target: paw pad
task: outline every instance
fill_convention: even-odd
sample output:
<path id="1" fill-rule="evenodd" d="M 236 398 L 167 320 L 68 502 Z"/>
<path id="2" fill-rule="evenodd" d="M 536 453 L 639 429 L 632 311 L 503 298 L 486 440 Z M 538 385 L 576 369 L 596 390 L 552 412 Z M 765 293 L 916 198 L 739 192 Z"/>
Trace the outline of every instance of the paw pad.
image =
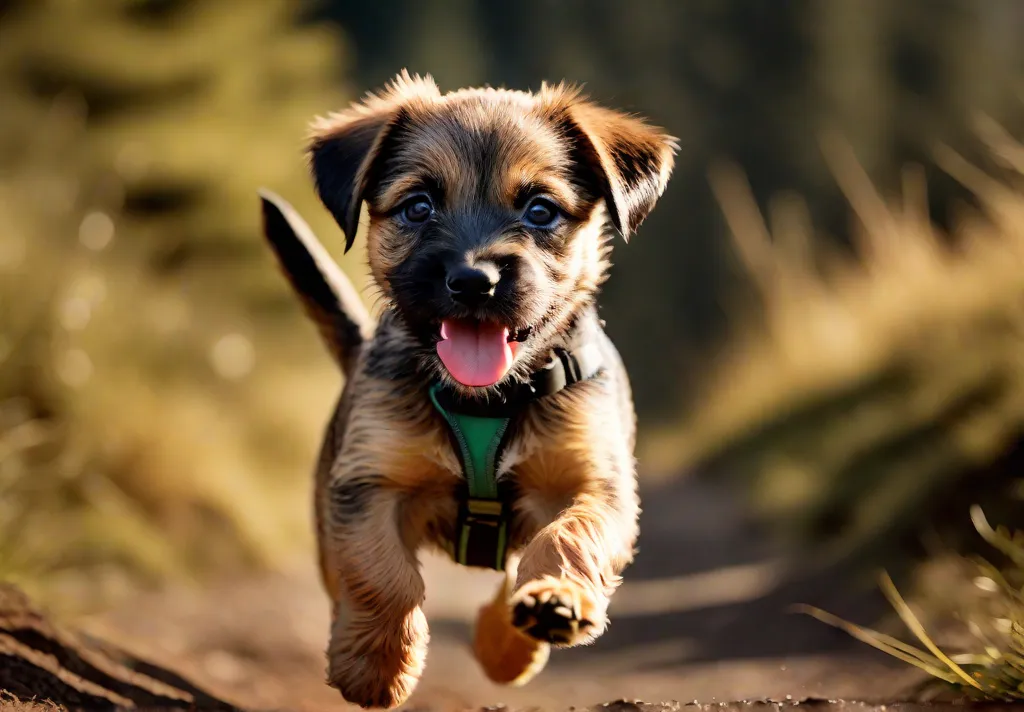
<path id="1" fill-rule="evenodd" d="M 582 610 L 581 599 L 572 588 L 536 587 L 525 587 L 513 598 L 512 617 L 513 625 L 522 632 L 535 639 L 561 646 L 575 644 L 589 632 L 595 622 L 585 617 Z"/>

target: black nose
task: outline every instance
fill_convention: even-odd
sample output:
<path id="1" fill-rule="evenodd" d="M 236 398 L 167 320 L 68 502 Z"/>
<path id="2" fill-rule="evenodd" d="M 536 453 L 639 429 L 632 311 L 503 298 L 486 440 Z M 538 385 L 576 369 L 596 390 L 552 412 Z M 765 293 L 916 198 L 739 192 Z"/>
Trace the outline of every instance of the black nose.
<path id="1" fill-rule="evenodd" d="M 447 276 L 446 284 L 453 300 L 468 306 L 477 306 L 492 296 L 500 277 L 497 267 L 490 263 L 478 263 L 473 266 L 461 265 L 452 269 Z"/>

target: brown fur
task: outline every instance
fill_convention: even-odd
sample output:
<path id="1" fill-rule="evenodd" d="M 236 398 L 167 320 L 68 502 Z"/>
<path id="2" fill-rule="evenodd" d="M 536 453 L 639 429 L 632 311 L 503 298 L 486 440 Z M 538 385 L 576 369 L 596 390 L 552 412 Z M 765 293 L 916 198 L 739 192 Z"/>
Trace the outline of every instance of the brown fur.
<path id="1" fill-rule="evenodd" d="M 442 95 L 431 80 L 402 75 L 383 93 L 314 124 L 310 152 L 318 192 L 352 244 L 363 200 L 368 205 L 368 263 L 386 306 L 370 342 L 363 343 L 324 441 L 315 493 L 322 577 L 334 607 L 328 677 L 347 700 L 366 707 L 393 708 L 406 700 L 424 667 L 428 638 L 417 552 L 424 547 L 443 548 L 454 534 L 457 506 L 454 493 L 464 476 L 442 420 L 427 398 L 425 387 L 435 378 L 478 398 L 488 398 L 489 391 L 455 384 L 434 354 L 428 336 L 434 294 L 418 260 L 431 248 L 395 221 L 393 212 L 411 191 L 431 184 L 440 196 L 436 214 L 453 246 L 463 233 L 474 233 L 457 244 L 461 260 L 513 261 L 515 278 L 500 315 L 511 327 L 533 327 L 507 380 L 523 379 L 545 361 L 551 349 L 573 329 L 588 329 L 602 351 L 605 367 L 598 376 L 529 405 L 498 465 L 498 476 L 515 484 L 508 576 L 492 602 L 480 610 L 473 650 L 488 675 L 497 682 L 522 684 L 544 667 L 550 645 L 569 647 L 591 642 L 607 627 L 607 604 L 633 554 L 639 509 L 633 459 L 635 423 L 628 381 L 618 355 L 596 318 L 595 299 L 608 265 L 607 222 L 626 237 L 634 231 L 662 193 L 672 167 L 674 140 L 640 120 L 597 107 L 568 86 L 544 87 L 536 94 L 475 88 Z M 540 236 L 507 224 L 531 189 L 552 197 L 566 214 L 558 229 Z"/>

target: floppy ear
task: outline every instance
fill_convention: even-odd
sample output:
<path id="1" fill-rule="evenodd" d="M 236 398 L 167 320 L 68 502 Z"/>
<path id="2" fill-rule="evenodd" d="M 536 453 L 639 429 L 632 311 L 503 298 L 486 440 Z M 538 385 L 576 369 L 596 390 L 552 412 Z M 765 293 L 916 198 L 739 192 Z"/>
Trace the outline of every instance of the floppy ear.
<path id="1" fill-rule="evenodd" d="M 353 105 L 347 110 L 318 120 L 312 125 L 308 153 L 316 190 L 322 202 L 332 214 L 345 234 L 345 253 L 351 248 L 357 231 L 361 206 L 371 172 L 388 136 L 401 121 L 409 103 L 440 95 L 431 77 L 412 76 L 404 71 L 387 85 L 381 95 L 370 94 L 361 102 Z"/>
<path id="2" fill-rule="evenodd" d="M 626 242 L 648 215 L 664 191 L 674 164 L 674 155 L 678 147 L 677 140 L 638 118 L 600 107 L 585 101 L 576 100 L 566 105 L 563 116 L 568 137 L 574 141 L 575 159 L 600 195 L 604 198 L 611 221 Z"/>
<path id="3" fill-rule="evenodd" d="M 351 248 L 357 231 L 363 196 L 367 186 L 367 176 L 375 160 L 391 119 L 389 114 L 374 114 L 354 118 L 346 122 L 337 121 L 330 131 L 314 137 L 309 148 L 310 162 L 316 190 L 322 202 L 332 214 L 345 235 L 345 253 Z"/>

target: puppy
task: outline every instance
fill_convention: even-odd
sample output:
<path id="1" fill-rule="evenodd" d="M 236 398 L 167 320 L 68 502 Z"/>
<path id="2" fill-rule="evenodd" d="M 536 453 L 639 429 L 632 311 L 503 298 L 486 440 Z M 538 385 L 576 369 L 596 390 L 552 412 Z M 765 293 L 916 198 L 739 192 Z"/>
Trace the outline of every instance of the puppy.
<path id="1" fill-rule="evenodd" d="M 418 552 L 428 546 L 446 552 L 461 564 L 505 571 L 504 583 L 477 619 L 473 651 L 488 676 L 498 683 L 523 684 L 544 667 L 550 646 L 571 647 L 591 642 L 606 629 L 608 603 L 634 553 L 639 509 L 634 462 L 635 418 L 627 374 L 597 315 L 596 300 L 608 266 L 610 227 L 628 239 L 661 197 L 673 165 L 676 140 L 637 118 L 599 107 L 568 86 L 543 86 L 537 93 L 471 88 L 442 95 L 432 80 L 402 73 L 379 94 L 314 123 L 308 153 L 317 193 L 344 232 L 346 252 L 355 241 L 362 203 L 368 207 L 368 262 L 384 307 L 377 323 L 300 217 L 282 200 L 263 192 L 265 233 L 286 275 L 345 373 L 344 389 L 324 439 L 314 488 L 320 570 L 333 610 L 327 678 L 347 700 L 366 708 L 393 708 L 408 699 L 424 668 L 428 638 Z"/>

